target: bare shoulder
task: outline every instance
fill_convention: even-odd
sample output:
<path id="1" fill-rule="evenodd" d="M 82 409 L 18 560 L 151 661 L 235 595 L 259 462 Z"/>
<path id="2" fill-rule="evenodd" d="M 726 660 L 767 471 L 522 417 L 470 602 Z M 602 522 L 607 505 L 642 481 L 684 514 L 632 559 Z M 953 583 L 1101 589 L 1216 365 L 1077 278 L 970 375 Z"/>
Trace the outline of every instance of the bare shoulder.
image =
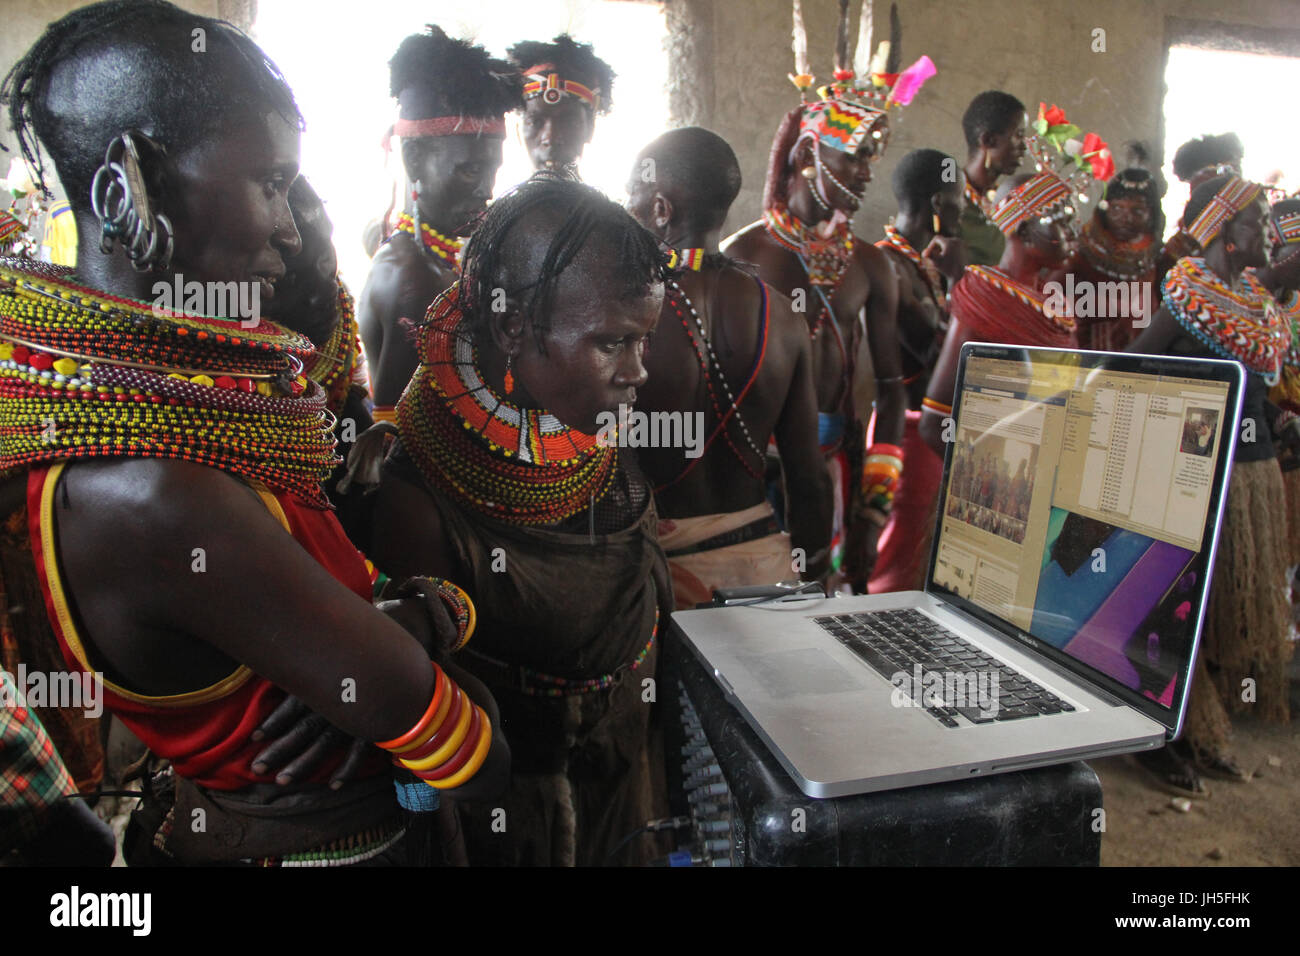
<path id="1" fill-rule="evenodd" d="M 883 280 L 893 278 L 895 273 L 888 254 L 883 250 L 858 236 L 855 236 L 854 249 L 855 263 L 856 261 L 870 278 Z"/>

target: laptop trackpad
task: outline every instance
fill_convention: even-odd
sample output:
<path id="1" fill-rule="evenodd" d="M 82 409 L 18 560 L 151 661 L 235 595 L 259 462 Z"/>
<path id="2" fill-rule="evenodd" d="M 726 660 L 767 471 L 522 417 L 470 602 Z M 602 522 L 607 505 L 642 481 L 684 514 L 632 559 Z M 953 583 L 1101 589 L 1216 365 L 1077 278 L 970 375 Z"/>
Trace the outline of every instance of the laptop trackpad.
<path id="1" fill-rule="evenodd" d="M 861 690 L 865 685 L 858 677 L 842 667 L 823 651 L 815 648 L 807 648 L 760 655 L 738 655 L 737 660 L 759 683 L 772 698 L 784 698 L 803 695 L 840 693 Z"/>

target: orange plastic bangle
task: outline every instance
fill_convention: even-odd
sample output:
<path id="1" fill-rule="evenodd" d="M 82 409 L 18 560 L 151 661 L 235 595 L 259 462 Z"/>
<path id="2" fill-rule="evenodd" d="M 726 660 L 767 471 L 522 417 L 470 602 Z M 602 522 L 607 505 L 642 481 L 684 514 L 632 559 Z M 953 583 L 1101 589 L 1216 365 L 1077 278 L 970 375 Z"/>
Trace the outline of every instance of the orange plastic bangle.
<path id="1" fill-rule="evenodd" d="M 450 790 L 463 785 L 475 775 L 484 763 L 490 749 L 492 737 L 490 720 L 485 713 L 483 719 L 484 729 L 481 735 L 479 746 L 466 766 L 459 772 L 453 776 L 444 780 L 436 781 L 425 781 L 441 790 Z"/>
<path id="2" fill-rule="evenodd" d="M 415 726 L 399 737 L 387 741 L 377 742 L 377 746 L 392 751 L 402 748 L 408 748 L 420 741 L 429 724 L 435 715 L 445 693 L 443 679 L 445 675 L 436 663 L 431 662 L 436 675 L 435 684 L 435 691 L 425 712 Z"/>
<path id="3" fill-rule="evenodd" d="M 445 743 L 430 755 L 417 761 L 402 761 L 408 769 L 425 771 L 437 768 L 447 761 L 450 756 L 455 753 L 465 739 L 473 715 L 474 705 L 465 695 L 459 720 Z"/>
<path id="4" fill-rule="evenodd" d="M 404 761 L 417 760 L 433 752 L 450 731 L 458 716 L 457 704 L 459 689 L 443 671 L 443 677 L 447 683 L 448 691 L 444 694 L 443 701 L 430 727 L 429 735 L 426 739 L 394 753 L 395 758 Z"/>

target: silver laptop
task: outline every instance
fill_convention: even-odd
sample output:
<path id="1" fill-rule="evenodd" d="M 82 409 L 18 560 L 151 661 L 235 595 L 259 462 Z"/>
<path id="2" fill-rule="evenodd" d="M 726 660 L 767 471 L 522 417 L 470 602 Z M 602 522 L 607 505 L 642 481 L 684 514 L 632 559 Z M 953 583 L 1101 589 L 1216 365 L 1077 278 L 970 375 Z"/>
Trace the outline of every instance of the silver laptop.
<path id="1" fill-rule="evenodd" d="M 1159 747 L 1181 732 L 1192 661 L 1199 641 L 1244 389 L 1242 366 L 1232 362 L 971 344 L 963 349 L 947 443 L 936 530 L 924 591 L 841 598 L 797 597 L 675 613 L 675 625 L 727 695 L 807 795 L 822 798 L 899 788 Z"/>

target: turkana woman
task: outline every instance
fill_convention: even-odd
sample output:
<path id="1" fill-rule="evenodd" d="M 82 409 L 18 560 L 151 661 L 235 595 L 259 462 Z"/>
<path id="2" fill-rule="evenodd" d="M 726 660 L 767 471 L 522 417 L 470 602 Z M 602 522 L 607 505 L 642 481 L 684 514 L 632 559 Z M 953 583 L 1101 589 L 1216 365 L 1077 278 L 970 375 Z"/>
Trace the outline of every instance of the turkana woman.
<path id="1" fill-rule="evenodd" d="M 370 603 L 371 576 L 330 511 L 320 483 L 335 464 L 332 424 L 321 389 L 301 373 L 314 348 L 306 337 L 232 307 L 230 287 L 240 302 L 267 300 L 301 242 L 286 198 L 297 173 L 301 117 L 283 78 L 252 41 L 228 25 L 155 0 L 125 0 L 82 7 L 51 25 L 5 81 L 13 125 L 30 160 L 37 140 L 52 159 L 78 219 L 78 271 L 9 262 L 0 267 L 0 499 L 6 517 L 5 592 L 25 597 L 23 623 L 60 648 L 69 668 L 102 674 L 104 704 L 174 769 L 177 799 L 149 844 L 173 861 L 339 864 L 397 860 L 404 831 L 387 754 L 372 750 L 357 779 L 334 790 L 327 783 L 345 757 L 343 747 L 295 787 L 280 787 L 251 764 L 263 747 L 251 734 L 290 692 L 339 728 L 385 747 L 435 786 L 470 793 L 501 778 L 507 756 L 489 695 L 451 665 L 430 667 L 429 650 Z M 436 652 L 468 636 L 472 612 L 464 596 L 447 586 L 447 600 L 409 623 Z M 197 306 L 223 299 L 217 315 L 161 305 L 158 290 L 189 283 Z M 430 785 L 406 773 L 397 790 L 412 811 L 429 806 Z"/>
<path id="2" fill-rule="evenodd" d="M 1255 707 L 1262 718 L 1288 719 L 1287 664 L 1291 655 L 1285 597 L 1276 578 L 1285 565 L 1284 496 L 1266 403 L 1268 387 L 1277 382 L 1291 338 L 1270 289 L 1294 283 L 1300 254 L 1268 268 L 1264 229 L 1268 213 L 1260 186 L 1230 174 L 1209 179 L 1195 189 L 1182 217 L 1186 229 L 1204 255 L 1179 259 L 1164 278 L 1162 307 L 1129 350 L 1145 353 L 1199 355 L 1232 359 L 1242 364 L 1248 373 L 1242 416 L 1199 657 L 1194 672 L 1183 741 L 1143 761 L 1166 785 L 1197 796 L 1206 791 L 1190 761 L 1213 774 L 1243 781 L 1249 777 L 1228 754 L 1229 714 Z"/>
<path id="3" fill-rule="evenodd" d="M 1091 283 L 1094 307 L 1078 314 L 1080 347 L 1100 351 L 1120 351 L 1149 320 L 1142 307 L 1152 302 L 1155 296 L 1153 287 L 1159 250 L 1160 214 L 1158 186 L 1148 171 L 1135 167 L 1123 170 L 1107 184 L 1103 200 L 1082 230 L 1074 274 L 1077 288 L 1082 288 L 1082 283 Z M 1128 285 L 1123 295 L 1102 295 L 1111 283 L 1124 283 Z"/>
<path id="4" fill-rule="evenodd" d="M 657 544 L 652 491 L 610 426 L 647 378 L 641 358 L 662 306 L 664 258 L 652 236 L 600 192 L 545 171 L 495 203 L 467 245 L 463 277 L 434 303 L 419 334 L 420 365 L 397 409 L 399 439 L 388 459 L 375 508 L 371 557 L 388 575 L 437 574 L 463 583 L 479 610 L 475 642 L 460 659 L 491 688 L 500 706 L 514 761 L 510 789 L 503 802 L 461 805 L 470 862 L 522 864 L 598 864 L 629 859 L 610 854 L 653 815 L 648 737 L 657 644 L 673 600 L 664 557 Z"/>

